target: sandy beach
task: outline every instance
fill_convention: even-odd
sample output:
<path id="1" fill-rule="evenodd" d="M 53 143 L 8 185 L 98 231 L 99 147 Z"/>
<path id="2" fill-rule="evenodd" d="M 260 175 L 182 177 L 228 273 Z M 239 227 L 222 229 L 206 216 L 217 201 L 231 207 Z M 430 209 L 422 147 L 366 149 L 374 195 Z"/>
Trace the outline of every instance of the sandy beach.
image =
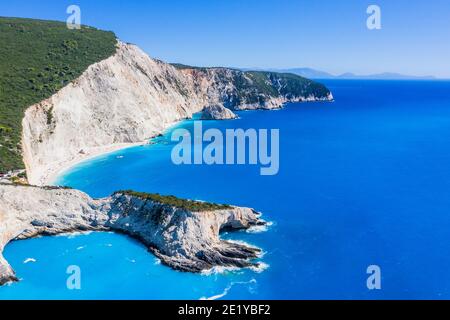
<path id="1" fill-rule="evenodd" d="M 132 147 L 148 144 L 148 141 L 142 141 L 144 142 L 130 143 L 124 143 L 98 147 L 87 150 L 83 153 L 71 158 L 64 161 L 58 163 L 54 163 L 50 164 L 37 173 L 37 184 L 43 186 L 53 185 L 57 178 L 63 173 L 78 164 L 93 158 L 111 153 L 120 150 Z"/>
<path id="2" fill-rule="evenodd" d="M 85 149 L 80 153 L 75 156 L 60 162 L 49 164 L 38 171 L 34 171 L 34 179 L 29 183 L 41 186 L 45 186 L 54 185 L 56 179 L 66 171 L 79 164 L 85 161 L 117 151 L 133 147 L 151 144 L 151 139 L 159 135 L 176 126 L 187 119 L 183 118 L 166 124 L 155 133 L 147 139 L 143 141 L 132 143 L 122 143 L 96 147 Z"/>

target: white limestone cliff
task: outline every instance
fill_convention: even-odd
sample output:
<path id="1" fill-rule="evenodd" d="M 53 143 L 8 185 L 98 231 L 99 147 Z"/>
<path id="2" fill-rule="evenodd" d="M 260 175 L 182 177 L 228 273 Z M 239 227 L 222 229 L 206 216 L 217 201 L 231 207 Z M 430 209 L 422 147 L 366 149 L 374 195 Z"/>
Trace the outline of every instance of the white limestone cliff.
<path id="1" fill-rule="evenodd" d="M 23 119 L 23 133 L 22 142 L 24 161 L 27 169 L 28 179 L 31 184 L 44 184 L 48 172 L 65 162 L 82 158 L 89 154 L 95 154 L 132 144 L 142 142 L 160 133 L 176 121 L 189 117 L 195 112 L 200 111 L 205 102 L 192 92 L 186 78 L 172 66 L 150 58 L 136 46 L 119 43 L 117 52 L 114 56 L 90 66 L 77 80 L 62 89 L 50 98 L 28 108 Z M 178 88 L 183 86 L 185 95 Z"/>
<path id="2" fill-rule="evenodd" d="M 165 264 L 177 270 L 193 272 L 199 272 L 217 267 L 246 267 L 259 266 L 251 260 L 257 257 L 261 251 L 257 248 L 220 239 L 219 232 L 224 229 L 231 230 L 246 229 L 252 226 L 265 224 L 258 213 L 249 208 L 230 206 L 226 208 L 204 210 L 197 212 L 122 193 L 118 193 L 106 198 L 95 200 L 82 192 L 70 189 L 45 187 L 24 186 L 9 184 L 0 184 L 0 285 L 18 280 L 12 268 L 2 256 L 3 247 L 11 241 L 26 239 L 38 236 L 85 231 L 106 231 L 110 230 L 125 233 L 138 239 Z"/>
<path id="3" fill-rule="evenodd" d="M 224 68 L 198 69 L 192 68 L 178 69 L 171 65 L 151 58 L 136 46 L 118 42 L 116 54 L 107 59 L 92 65 L 77 79 L 49 98 L 28 108 L 23 119 L 22 146 L 24 162 L 27 170 L 28 181 L 34 185 L 48 185 L 58 172 L 84 159 L 120 148 L 145 143 L 148 139 L 157 135 L 179 120 L 191 117 L 193 113 L 201 111 L 205 106 L 219 104 L 238 110 L 262 108 L 267 109 L 279 108 L 288 101 L 331 100 L 331 94 L 319 96 L 281 96 L 275 97 L 256 92 L 259 102 L 249 102 L 239 97 L 240 89 L 236 87 L 235 79 L 237 75 L 251 86 L 253 81 L 238 71 Z"/>

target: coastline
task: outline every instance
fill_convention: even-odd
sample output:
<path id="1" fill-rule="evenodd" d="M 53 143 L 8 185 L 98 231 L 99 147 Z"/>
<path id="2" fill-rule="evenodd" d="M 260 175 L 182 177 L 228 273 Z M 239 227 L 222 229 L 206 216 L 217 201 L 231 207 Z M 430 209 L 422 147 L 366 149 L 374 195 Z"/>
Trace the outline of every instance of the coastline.
<path id="1" fill-rule="evenodd" d="M 40 186 L 49 186 L 54 185 L 57 178 L 67 171 L 74 167 L 83 162 L 94 158 L 112 153 L 116 151 L 123 150 L 129 148 L 148 144 L 148 141 L 142 141 L 144 142 L 130 143 L 126 143 L 116 144 L 105 146 L 93 148 L 87 151 L 83 154 L 80 154 L 70 159 L 68 159 L 59 163 L 53 164 L 44 169 L 39 175 L 38 182 Z"/>
<path id="2" fill-rule="evenodd" d="M 6 226 L 0 230 L 0 286 L 12 281 L 19 281 L 12 267 L 3 255 L 3 249 L 10 241 L 31 239 L 44 235 L 50 236 L 91 231 L 111 231 L 131 236 L 139 241 L 165 265 L 175 270 L 194 273 L 198 273 L 218 267 L 248 268 L 258 270 L 265 268 L 265 264 L 253 260 L 261 255 L 262 250 L 251 245 L 224 240 L 220 238 L 220 230 L 226 228 L 230 231 L 236 231 L 266 224 L 260 213 L 251 208 L 202 202 L 190 202 L 183 199 L 171 197 L 156 197 L 152 194 L 128 191 L 116 192 L 107 197 L 94 199 L 81 191 L 70 189 L 6 184 L 0 186 L 0 206 L 6 209 L 6 214 L 0 216 L 0 224 Z M 33 257 L 21 261 L 25 264 L 41 259 Z M 161 212 L 167 214 L 171 219 L 161 218 Z"/>
<path id="3" fill-rule="evenodd" d="M 128 148 L 150 144 L 150 140 L 160 135 L 165 133 L 169 130 L 174 128 L 187 120 L 201 120 L 194 117 L 194 115 L 198 113 L 194 113 L 189 117 L 180 119 L 166 125 L 154 135 L 143 141 L 130 143 L 122 143 L 96 147 L 91 148 L 87 150 L 82 154 L 77 154 L 76 156 L 58 163 L 53 163 L 48 165 L 37 174 L 38 178 L 35 179 L 37 185 L 42 186 L 54 185 L 57 178 L 70 169 L 85 161 L 121 150 L 127 149 Z M 248 105 L 243 108 L 239 108 L 235 111 L 269 110 L 271 111 L 285 108 L 287 104 L 292 103 L 319 102 L 333 102 L 333 97 L 331 92 L 327 99 L 308 98 L 278 101 L 278 106 L 266 108 L 262 107 L 253 108 L 249 108 Z M 273 106 L 273 100 L 277 100 L 279 98 L 275 98 L 270 101 L 270 105 Z M 218 121 L 223 121 L 228 119 L 220 120 Z"/>
<path id="4" fill-rule="evenodd" d="M 43 169 L 38 174 L 37 172 L 38 177 L 35 184 L 41 186 L 53 186 L 58 177 L 62 175 L 63 173 L 80 164 L 86 161 L 118 151 L 127 149 L 133 147 L 141 146 L 151 144 L 151 139 L 155 138 L 180 124 L 184 121 L 193 119 L 193 115 L 189 118 L 184 118 L 168 124 L 156 134 L 143 141 L 137 142 L 112 144 L 105 146 L 94 147 L 84 151 L 84 153 L 75 155 L 76 156 L 57 163 L 50 164 Z"/>

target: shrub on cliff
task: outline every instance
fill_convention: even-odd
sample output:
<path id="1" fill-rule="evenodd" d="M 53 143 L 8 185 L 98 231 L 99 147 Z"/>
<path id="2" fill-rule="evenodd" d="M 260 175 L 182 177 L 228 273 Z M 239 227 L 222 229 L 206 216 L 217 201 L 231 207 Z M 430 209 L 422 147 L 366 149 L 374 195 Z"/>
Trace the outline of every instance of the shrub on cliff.
<path id="1" fill-rule="evenodd" d="M 195 212 L 220 210 L 233 208 L 229 205 L 223 204 L 218 204 L 200 201 L 181 199 L 172 195 L 166 196 L 155 193 L 150 193 L 138 192 L 130 190 L 124 190 L 115 192 L 115 194 L 121 194 L 130 196 L 159 203 L 168 205 L 182 209 Z"/>
<path id="2" fill-rule="evenodd" d="M 234 107 L 242 103 L 251 104 L 262 104 L 266 101 L 268 97 L 276 98 L 280 97 L 284 97 L 288 99 L 303 97 L 313 96 L 317 98 L 327 98 L 330 93 L 328 88 L 322 84 L 291 73 L 282 73 L 262 71 L 242 71 L 237 69 L 221 68 L 214 68 L 196 67 L 179 64 L 173 64 L 174 67 L 181 70 L 190 69 L 205 73 L 212 70 L 218 72 L 219 77 L 232 77 L 228 80 L 231 81 L 235 88 L 233 93 L 234 97 L 232 104 L 226 107 Z"/>
<path id="3" fill-rule="evenodd" d="M 21 156 L 21 123 L 24 111 L 28 106 L 48 98 L 64 86 L 81 75 L 89 65 L 105 59 L 114 54 L 116 49 L 116 36 L 111 32 L 107 32 L 84 26 L 79 30 L 69 30 L 64 23 L 60 22 L 15 18 L 0 18 L 0 161 L 0 173 L 24 168 Z"/>

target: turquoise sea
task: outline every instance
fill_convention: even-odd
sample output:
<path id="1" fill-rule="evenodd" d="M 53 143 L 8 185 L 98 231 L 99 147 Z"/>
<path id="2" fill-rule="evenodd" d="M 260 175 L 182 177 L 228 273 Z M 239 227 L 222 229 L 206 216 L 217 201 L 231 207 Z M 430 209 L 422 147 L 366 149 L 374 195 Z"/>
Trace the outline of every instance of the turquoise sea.
<path id="1" fill-rule="evenodd" d="M 204 128 L 251 128 L 280 129 L 280 172 L 274 176 L 260 176 L 258 166 L 249 165 L 219 166 L 196 165 L 178 166 L 172 164 L 170 154 L 174 143 L 170 142 L 170 130 L 153 144 L 126 149 L 82 163 L 61 176 L 56 183 L 81 189 L 94 197 L 103 197 L 118 189 L 131 189 L 252 207 L 263 212 L 264 218 L 274 223 L 265 231 L 256 233 L 242 232 L 223 234 L 225 238 L 243 241 L 259 246 L 265 253 L 261 260 L 269 267 L 261 272 L 243 270 L 202 275 L 177 272 L 163 265 L 139 243 L 125 236 L 111 233 L 50 237 L 14 242 L 6 246 L 5 255 L 23 281 L 0 289 L 0 299 L 22 298 L 55 299 L 194 299 L 207 298 L 254 299 L 450 299 L 450 195 L 450 81 L 381 81 L 331 80 L 323 82 L 332 90 L 336 101 L 332 103 L 294 103 L 279 111 L 248 111 L 239 113 L 240 120 L 203 122 Z M 78 265 L 81 269 L 81 290 L 68 290 L 66 286 L 68 265 Z M 381 269 L 381 290 L 368 290 L 366 284 L 368 265 L 378 265 Z M 177 125 L 192 130 L 193 122 L 189 120 Z"/>

